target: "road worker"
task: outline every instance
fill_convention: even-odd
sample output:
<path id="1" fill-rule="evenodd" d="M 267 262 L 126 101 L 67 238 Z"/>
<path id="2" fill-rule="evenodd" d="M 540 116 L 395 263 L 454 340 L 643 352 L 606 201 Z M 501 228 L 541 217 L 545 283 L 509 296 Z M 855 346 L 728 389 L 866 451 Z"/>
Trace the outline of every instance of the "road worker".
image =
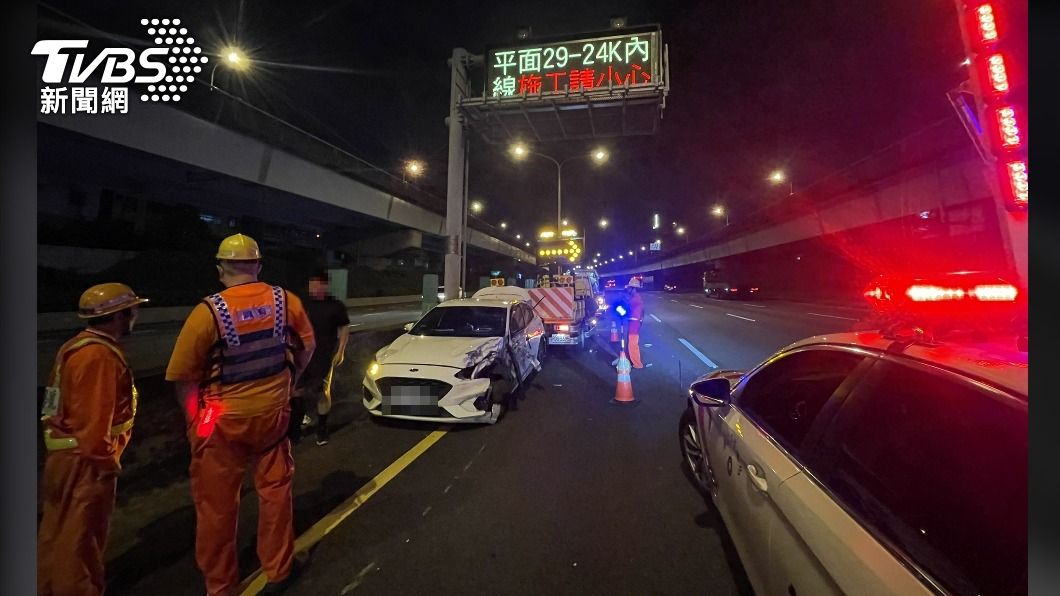
<path id="1" fill-rule="evenodd" d="M 639 278 L 633 277 L 626 286 L 630 308 L 630 313 L 628 325 L 628 347 L 630 360 L 633 367 L 639 369 L 644 368 L 640 355 L 639 342 L 640 328 L 644 315 L 644 303 L 639 291 L 641 287 L 641 282 Z"/>
<path id="2" fill-rule="evenodd" d="M 317 345 L 312 358 L 300 379 L 292 401 L 291 440 L 297 442 L 301 436 L 301 427 L 307 408 L 314 405 L 317 413 L 316 444 L 320 446 L 328 444 L 328 417 L 332 404 L 332 382 L 335 368 L 343 363 L 350 330 L 349 314 L 344 304 L 329 294 L 329 279 L 327 270 L 320 270 L 311 274 L 308 284 L 309 299 L 304 304 L 313 329 Z"/>
<path id="3" fill-rule="evenodd" d="M 114 506 L 121 456 L 130 439 L 137 405 L 137 391 L 119 339 L 132 332 L 139 305 L 147 301 L 123 283 L 104 283 L 87 289 L 79 299 L 78 317 L 87 321 L 87 327 L 60 347 L 47 382 L 42 410 L 44 441 L 47 452 L 42 488 L 43 514 L 38 536 L 38 594 L 44 596 L 74 596 L 103 594 L 105 588 L 104 555 L 110 520 Z"/>
<path id="4" fill-rule="evenodd" d="M 177 394 L 186 415 L 192 456 L 190 466 L 191 490 L 196 512 L 196 558 L 210 596 L 234 594 L 240 581 L 236 548 L 240 489 L 247 467 L 253 468 L 254 483 L 259 502 L 257 553 L 268 582 L 264 593 L 276 593 L 294 579 L 294 538 L 292 496 L 293 461 L 288 433 L 291 391 L 312 355 L 315 343 L 311 325 L 299 298 L 281 287 L 260 282 L 261 253 L 254 239 L 237 233 L 222 240 L 216 255 L 218 276 L 225 289 L 204 299 L 189 315 L 179 335 L 166 372 L 166 380 L 177 382 Z"/>

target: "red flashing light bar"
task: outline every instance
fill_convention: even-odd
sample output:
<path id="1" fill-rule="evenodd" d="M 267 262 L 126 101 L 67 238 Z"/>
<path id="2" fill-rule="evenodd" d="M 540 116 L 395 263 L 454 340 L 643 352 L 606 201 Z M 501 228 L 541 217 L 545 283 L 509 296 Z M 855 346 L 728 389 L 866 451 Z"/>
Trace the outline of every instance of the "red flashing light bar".
<path id="1" fill-rule="evenodd" d="M 1023 160 L 1015 160 L 1005 163 L 1003 176 L 1007 184 L 1004 189 L 1007 199 L 1013 204 L 1018 207 L 1027 207 L 1029 199 L 1029 184 L 1027 163 Z"/>
<path id="2" fill-rule="evenodd" d="M 1001 53 L 995 53 L 988 56 L 986 60 L 988 78 L 992 92 L 996 94 L 1001 94 L 1009 92 L 1009 80 L 1004 58 Z"/>
<path id="3" fill-rule="evenodd" d="M 1020 290 L 1014 285 L 999 277 L 981 272 L 961 272 L 918 278 L 880 276 L 869 285 L 864 295 L 877 310 L 919 310 L 913 305 L 921 305 L 925 308 L 931 303 L 1015 303 L 1020 296 Z"/>
<path id="4" fill-rule="evenodd" d="M 1004 106 L 995 109 L 995 114 L 999 136 L 999 140 L 1001 148 L 1008 150 L 1019 148 L 1022 144 L 1022 140 L 1019 127 L 1017 121 L 1015 109 L 1011 106 Z"/>
<path id="5" fill-rule="evenodd" d="M 970 288 L 952 287 L 945 287 L 933 285 L 913 284 L 905 291 L 906 297 L 915 302 L 933 302 L 951 300 L 976 300 L 986 302 L 1014 302 L 1018 294 L 1018 290 L 1010 284 L 989 284 L 977 285 Z"/>
<path id="6" fill-rule="evenodd" d="M 983 4 L 976 9 L 975 13 L 978 24 L 979 40 L 981 44 L 986 44 L 996 42 L 998 38 L 998 34 L 997 25 L 993 9 L 990 4 Z"/>

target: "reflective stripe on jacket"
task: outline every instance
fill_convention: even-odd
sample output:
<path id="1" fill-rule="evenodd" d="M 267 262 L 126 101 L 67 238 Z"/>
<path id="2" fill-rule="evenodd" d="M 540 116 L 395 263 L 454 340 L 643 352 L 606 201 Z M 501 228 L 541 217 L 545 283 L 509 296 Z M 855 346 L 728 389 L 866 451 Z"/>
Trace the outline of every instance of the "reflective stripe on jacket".
<path id="1" fill-rule="evenodd" d="M 62 411 L 61 378 L 63 365 L 69 355 L 78 349 L 91 344 L 103 345 L 112 351 L 128 370 L 128 364 L 122 351 L 110 341 L 102 338 L 88 337 L 83 338 L 63 347 L 56 358 L 51 377 L 52 381 L 46 389 L 46 395 L 41 418 L 45 445 L 48 451 L 71 449 L 78 447 L 77 439 L 57 427 L 57 421 Z M 131 385 L 131 401 L 128 418 L 124 420 L 115 420 L 109 431 L 110 436 L 117 437 L 129 431 L 133 428 L 138 402 L 138 392 L 134 383 Z"/>
<path id="2" fill-rule="evenodd" d="M 286 316 L 286 294 L 282 287 L 272 285 L 273 301 L 272 307 L 250 304 L 242 304 L 240 298 L 226 300 L 222 293 L 213 294 L 204 300 L 214 316 L 220 338 L 211 359 L 211 377 L 202 382 L 204 386 L 216 383 L 227 385 L 270 377 L 279 373 L 289 367 Z"/>

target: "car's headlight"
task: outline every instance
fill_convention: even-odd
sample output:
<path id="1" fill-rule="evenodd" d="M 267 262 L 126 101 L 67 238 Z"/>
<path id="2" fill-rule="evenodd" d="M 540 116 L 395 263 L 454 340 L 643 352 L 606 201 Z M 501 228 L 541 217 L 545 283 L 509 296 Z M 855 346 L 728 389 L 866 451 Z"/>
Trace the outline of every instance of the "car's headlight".
<path id="1" fill-rule="evenodd" d="M 368 377 L 375 377 L 379 373 L 380 367 L 378 362 L 373 361 L 369 366 L 367 370 Z"/>

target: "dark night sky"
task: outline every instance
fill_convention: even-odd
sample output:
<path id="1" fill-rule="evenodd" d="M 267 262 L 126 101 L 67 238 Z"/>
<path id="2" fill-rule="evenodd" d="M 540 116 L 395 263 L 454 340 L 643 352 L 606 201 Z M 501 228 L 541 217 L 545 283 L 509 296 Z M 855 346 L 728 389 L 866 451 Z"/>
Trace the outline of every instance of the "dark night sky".
<path id="1" fill-rule="evenodd" d="M 659 135 L 603 140 L 616 154 L 607 166 L 596 170 L 585 162 L 564 168 L 564 213 L 579 224 L 593 226 L 601 215 L 615 222 L 604 243 L 614 251 L 650 240 L 652 210 L 695 229 L 716 226 L 707 211 L 718 200 L 729 206 L 734 220 L 787 193 L 766 184 L 767 172 L 781 166 L 792 175 L 797 189 L 952 113 L 944 94 L 965 79 L 960 35 L 953 0 L 832 0 L 709 2 L 438 2 L 420 5 L 407 2 L 300 2 L 265 0 L 257 2 L 152 2 L 72 2 L 50 2 L 39 6 L 40 35 L 73 36 L 67 15 L 109 32 L 146 39 L 138 20 L 143 17 L 180 17 L 208 52 L 228 40 L 247 48 L 255 60 L 327 69 L 283 68 L 258 64 L 251 80 L 238 80 L 219 70 L 217 84 L 376 164 L 397 171 L 404 157 L 426 159 L 431 175 L 427 182 L 444 195 L 447 147 L 448 57 L 456 45 L 481 54 L 487 45 L 509 42 L 519 26 L 530 25 L 537 37 L 606 29 L 609 16 L 625 14 L 630 25 L 660 22 L 671 62 L 671 90 Z M 527 234 L 555 220 L 555 167 L 540 160 L 514 165 L 499 148 L 476 139 L 471 145 L 471 196 L 487 201 L 487 222 L 512 221 L 512 230 Z M 588 150 L 590 143 L 574 141 L 537 147 L 557 157 Z M 188 96 L 190 107 L 209 109 L 210 95 L 203 88 Z M 589 236 L 594 251 L 600 248 L 599 233 Z"/>

